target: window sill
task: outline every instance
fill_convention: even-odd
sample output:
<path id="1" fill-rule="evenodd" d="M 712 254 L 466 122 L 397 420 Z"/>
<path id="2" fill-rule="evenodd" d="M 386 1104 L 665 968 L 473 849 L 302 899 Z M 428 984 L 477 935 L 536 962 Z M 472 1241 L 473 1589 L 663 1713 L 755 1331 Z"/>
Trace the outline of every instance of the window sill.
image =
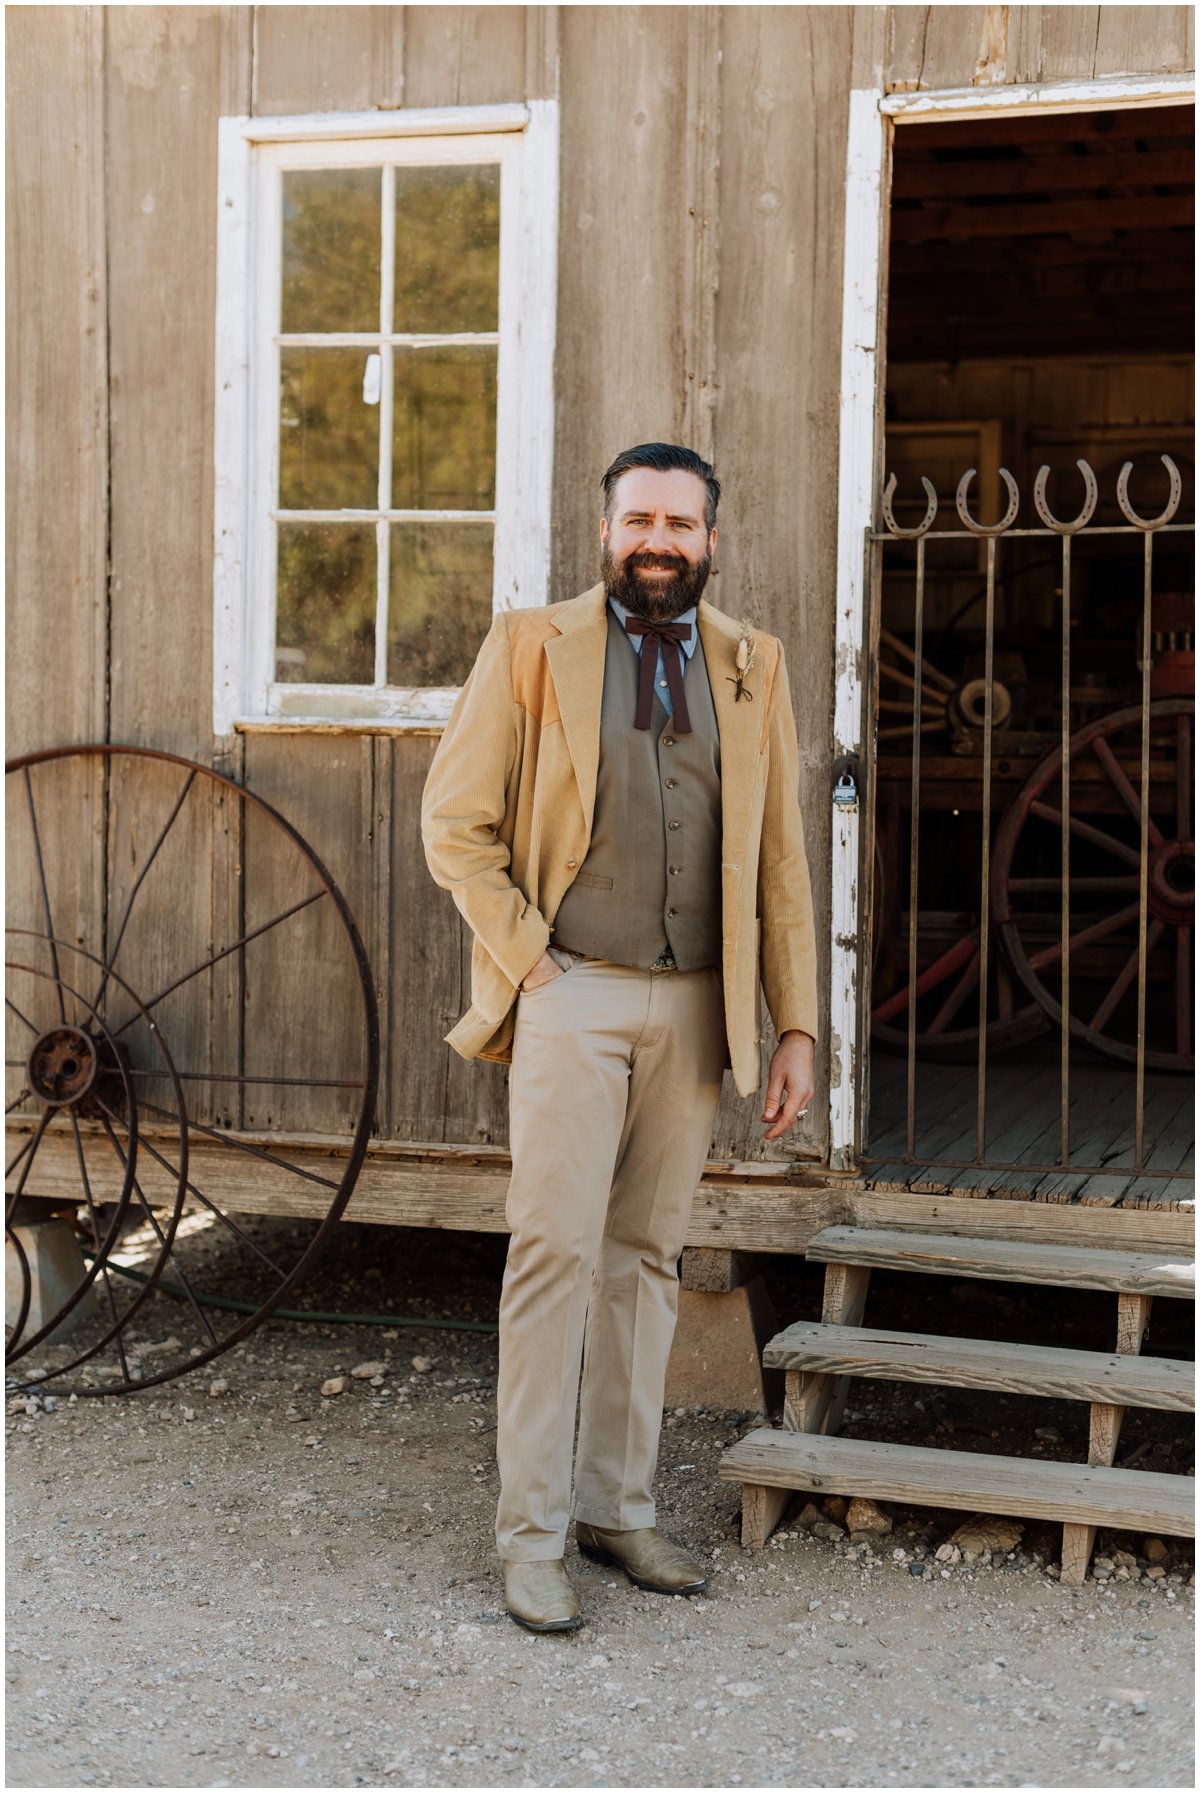
<path id="1" fill-rule="evenodd" d="M 290 734 L 294 733 L 336 735 L 442 736 L 446 720 L 428 716 L 343 718 L 287 716 L 239 719 L 234 722 L 234 730 L 240 734 Z"/>

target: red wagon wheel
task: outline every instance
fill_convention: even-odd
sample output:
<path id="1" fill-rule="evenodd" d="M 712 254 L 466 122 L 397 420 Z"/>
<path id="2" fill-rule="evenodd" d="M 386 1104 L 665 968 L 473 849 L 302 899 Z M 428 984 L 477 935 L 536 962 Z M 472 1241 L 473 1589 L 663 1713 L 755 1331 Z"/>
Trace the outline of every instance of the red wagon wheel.
<path id="1" fill-rule="evenodd" d="M 1140 844 L 1142 821 L 1140 778 L 1142 711 L 1134 705 L 1091 722 L 1070 737 L 1069 1027 L 1072 1034 L 1110 1057 L 1136 1063 Z M 1195 899 L 1192 774 L 1193 698 L 1181 697 L 1152 701 L 1149 712 L 1151 775 L 1148 819 L 1146 1049 L 1147 1068 L 1191 1072 L 1194 1062 L 1191 962 Z M 992 909 L 1014 972 L 1054 1025 L 1061 1026 L 1062 748 L 1041 761 L 1006 813 L 993 848 Z"/>
<path id="2" fill-rule="evenodd" d="M 950 941 L 919 971 L 915 982 L 917 1055 L 934 1062 L 961 1063 L 971 1059 L 978 1050 L 979 972 L 982 963 L 979 926 Z M 886 958 L 893 966 L 892 989 L 881 989 L 878 980 L 883 959 L 884 918 L 892 919 L 896 912 L 878 839 L 875 844 L 876 885 L 873 906 L 878 918 L 873 940 L 872 1039 L 891 1051 L 907 1052 L 909 999 L 906 942 L 902 954 L 889 953 Z M 993 936 L 989 953 L 987 1033 L 989 1055 L 1021 1046 L 1049 1029 L 1049 1020 L 1036 1002 L 1019 1002 L 1020 990 Z"/>

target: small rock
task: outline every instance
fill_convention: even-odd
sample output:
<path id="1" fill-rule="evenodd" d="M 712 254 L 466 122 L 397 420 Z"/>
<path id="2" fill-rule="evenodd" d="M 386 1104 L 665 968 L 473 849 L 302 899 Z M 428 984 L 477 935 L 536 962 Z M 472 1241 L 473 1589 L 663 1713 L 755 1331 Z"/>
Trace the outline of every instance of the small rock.
<path id="1" fill-rule="evenodd" d="M 426 1374 L 432 1369 L 432 1360 L 427 1357 L 421 1356 L 414 1356 L 411 1361 L 413 1370 L 419 1374 Z"/>
<path id="2" fill-rule="evenodd" d="M 844 1497 L 832 1495 L 825 1498 L 823 1508 L 827 1517 L 835 1521 L 840 1521 L 844 1519 L 847 1511 L 848 1503 Z"/>
<path id="3" fill-rule="evenodd" d="M 350 1385 L 349 1380 L 345 1375 L 328 1378 L 322 1383 L 320 1392 L 323 1397 L 331 1397 L 339 1395 L 347 1391 Z"/>
<path id="4" fill-rule="evenodd" d="M 1117 1568 L 1133 1569 L 1137 1568 L 1137 1558 L 1131 1553 L 1115 1549 L 1112 1555 L 1112 1561 Z"/>
<path id="5" fill-rule="evenodd" d="M 1035 1437 L 1050 1443 L 1062 1443 L 1061 1433 L 1056 1428 L 1049 1426 L 1045 1427 L 1035 1428 Z"/>
<path id="6" fill-rule="evenodd" d="M 218 1398 L 228 1393 L 229 1389 L 229 1381 L 224 1378 L 215 1378 L 208 1386 L 208 1396 Z"/>
<path id="7" fill-rule="evenodd" d="M 1170 1553 L 1168 1547 L 1160 1538 L 1147 1538 L 1144 1543 L 1144 1553 L 1149 1563 L 1160 1563 L 1165 1561 Z"/>
<path id="8" fill-rule="evenodd" d="M 836 1541 L 845 1537 L 845 1533 L 842 1527 L 828 1520 L 821 1520 L 812 1527 L 812 1535 L 826 1541 Z"/>
<path id="9" fill-rule="evenodd" d="M 185 1405 L 182 1410 L 182 1414 L 185 1422 L 190 1422 L 194 1420 L 195 1416 L 194 1409 Z"/>
<path id="10" fill-rule="evenodd" d="M 948 1541 L 964 1553 L 978 1556 L 998 1550 L 1004 1552 L 1015 1549 L 1023 1533 L 1023 1523 L 1007 1518 L 982 1515 L 968 1520 L 958 1527 Z"/>
<path id="11" fill-rule="evenodd" d="M 763 1690 L 758 1683 L 748 1682 L 735 1682 L 726 1684 L 722 1691 L 726 1694 L 739 1699 L 747 1699 L 755 1697 Z"/>
<path id="12" fill-rule="evenodd" d="M 961 1561 L 962 1554 L 956 1545 L 951 1542 L 947 1542 L 940 1546 L 935 1554 L 938 1562 L 953 1564 Z"/>
<path id="13" fill-rule="evenodd" d="M 1152 1564 L 1145 1572 L 1146 1579 L 1153 1581 L 1157 1581 L 1165 1579 L 1166 1575 L 1166 1571 L 1161 1564 Z"/>
<path id="14" fill-rule="evenodd" d="M 387 1371 L 387 1366 L 384 1362 L 372 1360 L 353 1367 L 350 1373 L 354 1379 L 363 1379 L 368 1380 L 386 1375 Z"/>
<path id="15" fill-rule="evenodd" d="M 821 1520 L 820 1509 L 811 1501 L 806 1503 L 798 1517 L 793 1523 L 800 1529 L 810 1530 Z"/>
<path id="16" fill-rule="evenodd" d="M 861 1533 L 868 1536 L 886 1535 L 891 1532 L 894 1523 L 872 1499 L 857 1497 L 850 1501 L 845 1516 L 845 1523 L 851 1534 Z"/>

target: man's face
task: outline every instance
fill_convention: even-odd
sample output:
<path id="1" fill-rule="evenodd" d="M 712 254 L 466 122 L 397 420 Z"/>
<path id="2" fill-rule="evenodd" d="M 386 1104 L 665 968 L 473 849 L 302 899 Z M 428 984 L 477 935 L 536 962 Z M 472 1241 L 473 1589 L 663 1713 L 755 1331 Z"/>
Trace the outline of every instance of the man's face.
<path id="1" fill-rule="evenodd" d="M 651 621 L 671 621 L 697 602 L 707 580 L 717 532 L 706 527 L 707 488 L 700 476 L 681 470 L 661 472 L 648 468 L 631 468 L 618 479 L 612 505 L 612 519 L 601 518 L 602 572 L 606 590 L 632 613 Z"/>

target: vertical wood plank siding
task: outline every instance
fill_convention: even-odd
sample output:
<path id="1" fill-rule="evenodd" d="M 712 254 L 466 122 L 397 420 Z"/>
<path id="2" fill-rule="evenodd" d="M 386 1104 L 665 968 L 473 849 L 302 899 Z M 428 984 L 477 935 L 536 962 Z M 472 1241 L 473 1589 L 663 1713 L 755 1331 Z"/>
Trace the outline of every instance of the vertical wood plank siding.
<path id="1" fill-rule="evenodd" d="M 253 735 L 231 744 L 211 737 L 212 417 L 216 120 L 223 112 L 292 113 L 560 98 L 562 130 L 552 592 L 574 595 L 596 577 L 600 472 L 618 450 L 644 437 L 683 437 L 714 458 L 726 487 L 712 598 L 782 636 L 793 671 L 810 860 L 821 942 L 827 934 L 844 160 L 848 93 L 857 84 L 904 90 L 1183 70 L 1194 61 L 1189 7 L 284 7 L 21 8 L 9 14 L 9 752 L 102 736 L 180 751 L 243 777 L 307 835 L 349 897 L 377 976 L 385 1035 L 378 1132 L 390 1138 L 503 1143 L 507 1077 L 501 1066 L 463 1064 L 441 1040 L 468 1000 L 469 941 L 458 914 L 428 878 L 418 835 L 419 796 L 435 742 L 428 737 Z M 265 1072 L 289 1035 L 349 1031 L 352 1006 L 327 924 L 313 914 L 306 980 L 278 961 L 285 937 L 258 950 L 244 992 L 232 959 L 175 1021 L 195 1062 Z M 169 900 L 121 953 L 136 982 L 154 981 L 174 930 L 218 945 L 295 895 L 263 832 L 242 834 L 235 802 L 181 829 Z M 160 780 L 137 812 L 102 813 L 94 792 L 79 790 L 47 824 L 61 869 L 63 926 L 82 934 L 101 905 L 98 883 L 107 834 L 111 905 L 118 904 L 162 815 Z M 231 1120 L 337 1133 L 347 1124 L 345 1097 L 330 1091 L 218 1106 Z M 756 1104 L 727 1097 L 718 1120 L 717 1153 L 751 1158 L 760 1152 Z M 788 1150 L 823 1156 L 825 1118 L 817 1102 Z M 248 1061 L 236 1059 L 243 1008 Z"/>
<path id="2" fill-rule="evenodd" d="M 8 193 L 6 212 L 7 325 L 6 360 L 6 751 L 11 754 L 103 737 L 106 728 L 108 423 L 104 158 L 104 19 L 100 10 L 16 10 L 5 17 Z M 55 934 L 77 940 L 102 909 L 104 829 L 102 781 L 93 767 L 41 783 L 32 775 L 38 828 L 47 862 Z M 25 790 L 8 791 L 6 894 L 9 916 L 40 912 L 30 904 L 39 886 Z M 10 1000 L 26 1015 L 46 1014 L 46 985 L 13 972 L 6 983 Z M 6 1009 L 6 1057 L 23 1059 L 33 1041 L 26 1028 Z M 48 969 L 45 953 L 14 941 L 6 958 Z M 6 1075 L 7 1100 L 14 1100 L 25 1080 L 15 1068 Z"/>

